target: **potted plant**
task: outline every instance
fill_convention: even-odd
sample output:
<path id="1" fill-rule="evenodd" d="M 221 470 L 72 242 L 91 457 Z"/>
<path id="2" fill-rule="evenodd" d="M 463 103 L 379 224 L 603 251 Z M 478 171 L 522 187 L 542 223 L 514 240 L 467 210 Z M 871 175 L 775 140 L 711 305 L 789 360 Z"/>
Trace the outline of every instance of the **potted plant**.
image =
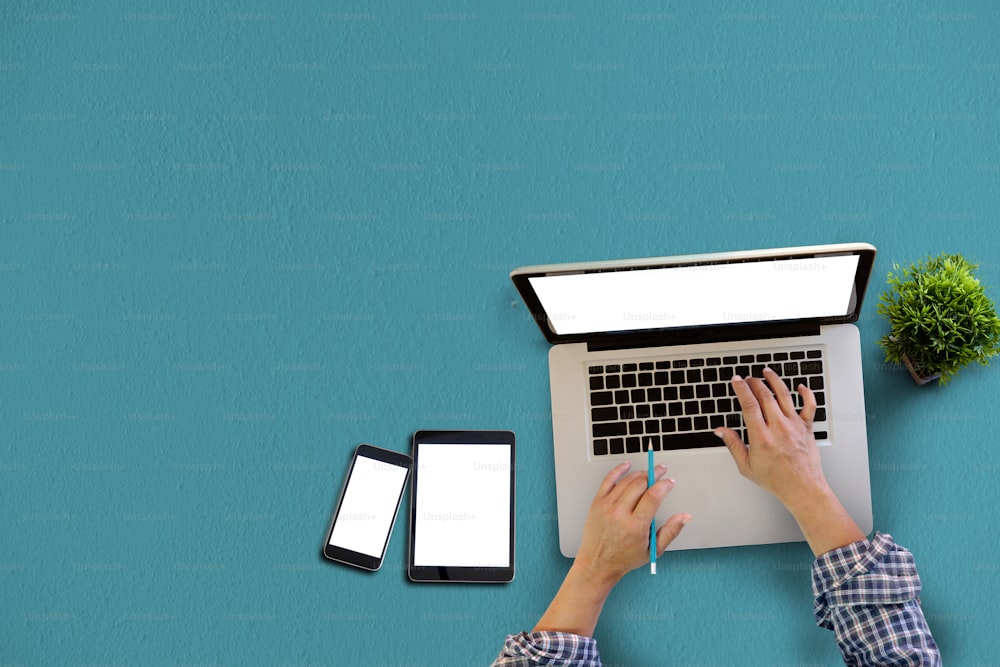
<path id="1" fill-rule="evenodd" d="M 962 368 L 973 361 L 984 364 L 1000 350 L 1000 323 L 995 306 L 974 274 L 978 266 L 969 262 L 961 255 L 944 254 L 919 261 L 902 270 L 896 263 L 887 278 L 888 288 L 881 296 L 877 311 L 888 318 L 892 330 L 879 341 L 885 352 L 887 361 L 904 363 L 917 384 L 922 385 L 939 378 L 944 385 Z"/>

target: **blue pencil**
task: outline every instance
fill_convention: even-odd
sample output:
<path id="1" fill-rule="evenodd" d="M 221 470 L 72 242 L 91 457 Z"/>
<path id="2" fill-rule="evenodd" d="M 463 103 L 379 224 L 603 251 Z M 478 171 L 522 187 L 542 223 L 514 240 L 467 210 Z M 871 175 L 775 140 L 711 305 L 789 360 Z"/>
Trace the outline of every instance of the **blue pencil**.
<path id="1" fill-rule="evenodd" d="M 655 516 L 651 522 L 650 531 L 650 573 L 656 575 L 656 545 L 655 522 Z M 651 445 L 651 440 L 647 438 L 648 472 L 648 487 L 650 487 L 655 483 L 654 474 L 654 462 L 653 451 Z"/>

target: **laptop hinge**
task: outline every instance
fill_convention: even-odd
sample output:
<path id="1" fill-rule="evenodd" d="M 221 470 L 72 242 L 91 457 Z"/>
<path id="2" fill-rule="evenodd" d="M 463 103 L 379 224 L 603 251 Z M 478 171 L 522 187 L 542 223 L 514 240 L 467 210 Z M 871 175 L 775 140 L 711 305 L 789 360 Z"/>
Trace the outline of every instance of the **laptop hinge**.
<path id="1" fill-rule="evenodd" d="M 708 343 L 782 338 L 819 335 L 821 326 L 814 324 L 783 323 L 776 326 L 774 322 L 758 325 L 719 326 L 669 331 L 649 331 L 620 334 L 606 334 L 587 340 L 588 351 L 597 351 Z"/>

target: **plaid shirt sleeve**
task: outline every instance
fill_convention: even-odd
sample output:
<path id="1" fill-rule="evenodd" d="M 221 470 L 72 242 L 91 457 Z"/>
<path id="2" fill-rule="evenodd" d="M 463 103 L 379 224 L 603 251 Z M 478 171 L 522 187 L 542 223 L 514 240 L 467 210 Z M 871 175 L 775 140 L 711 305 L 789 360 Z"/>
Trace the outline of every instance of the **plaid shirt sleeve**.
<path id="1" fill-rule="evenodd" d="M 530 667 L 541 666 L 564 667 L 601 667 L 596 641 L 592 638 L 568 633 L 556 632 L 522 632 L 516 635 L 507 635 L 503 649 L 491 667 Z"/>
<path id="2" fill-rule="evenodd" d="M 921 608 L 919 600 L 921 585 L 912 554 L 906 549 L 895 544 L 891 536 L 877 532 L 872 540 L 862 540 L 832 551 L 817 558 L 812 567 L 815 618 L 819 626 L 834 631 L 845 665 L 858 667 L 872 665 L 915 666 L 940 666 L 940 655 Z"/>

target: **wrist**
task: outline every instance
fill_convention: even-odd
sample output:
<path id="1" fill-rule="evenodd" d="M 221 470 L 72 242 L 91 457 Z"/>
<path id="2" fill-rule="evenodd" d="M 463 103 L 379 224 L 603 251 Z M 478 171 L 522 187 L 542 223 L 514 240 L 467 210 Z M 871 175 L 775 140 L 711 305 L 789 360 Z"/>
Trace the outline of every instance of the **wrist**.
<path id="1" fill-rule="evenodd" d="M 616 573 L 598 565 L 583 557 L 577 557 L 571 566 L 569 574 L 585 582 L 599 592 L 607 595 L 621 579 L 624 573 Z"/>

